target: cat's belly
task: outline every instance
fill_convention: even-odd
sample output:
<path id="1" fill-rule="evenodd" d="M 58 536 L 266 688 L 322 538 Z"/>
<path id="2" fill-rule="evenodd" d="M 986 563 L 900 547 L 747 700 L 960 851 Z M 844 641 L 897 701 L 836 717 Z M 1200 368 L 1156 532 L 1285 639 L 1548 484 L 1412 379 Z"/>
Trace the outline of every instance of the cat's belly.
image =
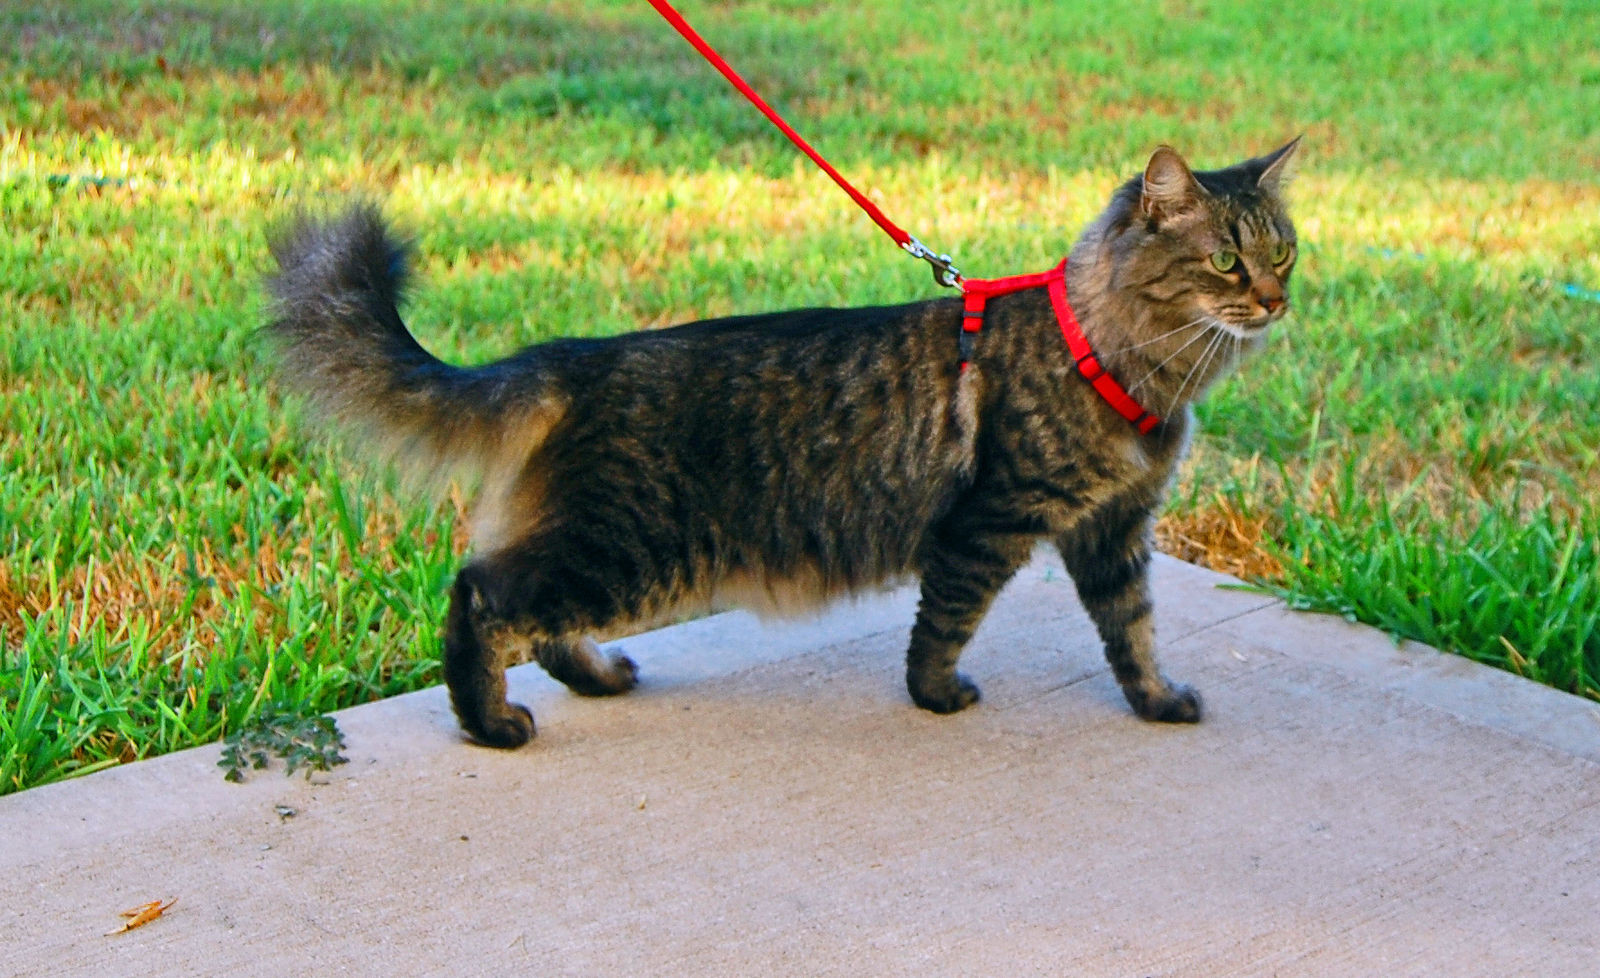
<path id="1" fill-rule="evenodd" d="M 819 610 L 835 600 L 857 594 L 888 590 L 910 582 L 913 578 L 909 572 L 886 575 L 881 579 L 869 582 L 829 581 L 816 567 L 809 567 L 799 572 L 782 575 L 743 570 L 726 575 L 713 585 L 706 597 L 706 609 L 715 612 L 738 609 L 750 611 L 765 619 L 798 617 Z"/>

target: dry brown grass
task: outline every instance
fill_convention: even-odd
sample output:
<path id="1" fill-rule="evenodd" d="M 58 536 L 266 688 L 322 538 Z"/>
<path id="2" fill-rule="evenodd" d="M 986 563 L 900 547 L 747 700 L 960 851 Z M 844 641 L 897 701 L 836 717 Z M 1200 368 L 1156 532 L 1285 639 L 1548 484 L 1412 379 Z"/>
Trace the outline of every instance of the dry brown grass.
<path id="1" fill-rule="evenodd" d="M 114 640 L 132 635 L 144 636 L 143 646 L 169 649 L 168 661 L 176 661 L 184 653 L 198 649 L 203 655 L 240 624 L 238 617 L 245 614 L 250 629 L 282 640 L 286 618 L 269 596 L 288 581 L 314 573 L 316 560 L 326 560 L 326 546 L 315 547 L 305 534 L 266 537 L 253 549 L 246 544 L 242 528 L 235 526 L 232 540 L 220 543 L 202 540 L 191 546 L 171 545 L 160 551 L 136 552 L 117 548 L 72 567 L 51 581 L 45 567 L 23 580 L 8 564 L 0 563 L 0 638 L 20 645 L 26 619 L 48 614 L 70 599 L 82 609 L 66 622 L 66 642 L 77 643 L 87 639 L 89 631 L 101 629 Z M 406 527 L 399 503 L 386 499 L 372 505 L 362 530 L 362 549 L 382 571 L 394 570 L 395 543 Z M 465 506 L 457 494 L 451 525 L 426 531 L 425 545 L 437 543 L 439 533 L 450 533 L 453 551 L 461 555 L 467 542 Z M 351 554 L 343 553 L 339 573 L 352 572 Z M 308 498 L 308 508 L 321 507 L 321 501 Z"/>
<path id="2" fill-rule="evenodd" d="M 257 72 L 210 69 L 191 71 L 168 70 L 165 81 L 134 83 L 107 81 L 103 88 L 89 95 L 75 82 L 47 77 L 28 82 L 28 97 L 41 105 L 56 108 L 67 129 L 80 132 L 100 130 L 126 138 L 172 128 L 202 106 L 210 117 L 236 123 L 258 122 L 275 124 L 289 118 L 316 123 L 332 123 L 350 98 L 379 94 L 400 102 L 404 84 L 392 75 L 373 69 L 337 72 L 318 66 L 292 73 L 278 66 Z"/>
<path id="3" fill-rule="evenodd" d="M 1155 529 L 1156 545 L 1163 552 L 1191 563 L 1247 580 L 1280 580 L 1284 571 L 1283 565 L 1266 549 L 1264 543 L 1268 535 L 1268 520 L 1264 517 L 1241 514 L 1224 501 L 1217 501 L 1207 506 L 1186 512 L 1169 514 L 1159 520 Z"/>
<path id="4" fill-rule="evenodd" d="M 0 562 L 0 641 L 13 647 L 20 647 L 23 636 L 22 610 L 25 606 L 21 583 L 16 577 L 10 566 Z"/>
<path id="5" fill-rule="evenodd" d="M 292 574 L 310 553 L 304 544 L 296 548 L 281 541 L 266 543 L 252 555 L 223 552 L 204 540 L 190 552 L 173 545 L 162 552 L 110 551 L 70 568 L 52 582 L 43 568 L 27 580 L 17 580 L 11 568 L 0 565 L 0 634 L 20 636 L 24 619 L 48 614 L 66 601 L 80 602 L 84 613 L 72 615 L 66 623 L 66 642 L 83 642 L 89 630 L 102 628 L 113 639 L 138 633 L 148 634 L 152 645 L 168 648 L 196 645 L 207 649 L 214 643 L 219 630 L 208 626 L 219 622 L 239 594 L 254 594 Z M 255 599 L 256 627 L 270 628 L 274 616 Z"/>

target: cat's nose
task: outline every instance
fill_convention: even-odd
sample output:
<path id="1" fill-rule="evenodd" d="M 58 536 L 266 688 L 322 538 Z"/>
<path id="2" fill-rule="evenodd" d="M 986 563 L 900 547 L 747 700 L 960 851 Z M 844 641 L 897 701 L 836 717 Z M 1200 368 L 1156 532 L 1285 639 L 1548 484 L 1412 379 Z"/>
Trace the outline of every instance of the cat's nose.
<path id="1" fill-rule="evenodd" d="M 1275 294 L 1259 295 L 1257 301 L 1269 315 L 1276 315 L 1287 303 L 1286 297 L 1280 293 Z"/>

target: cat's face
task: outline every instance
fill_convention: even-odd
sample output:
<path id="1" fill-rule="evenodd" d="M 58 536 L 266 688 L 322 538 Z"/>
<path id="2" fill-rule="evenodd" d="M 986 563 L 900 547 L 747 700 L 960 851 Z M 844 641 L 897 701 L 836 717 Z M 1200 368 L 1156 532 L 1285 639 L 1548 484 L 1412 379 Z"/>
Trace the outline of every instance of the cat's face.
<path id="1" fill-rule="evenodd" d="M 1161 288 L 1151 291 L 1150 298 L 1174 306 L 1173 313 L 1188 320 L 1204 317 L 1212 325 L 1240 339 L 1257 339 L 1289 310 L 1288 284 L 1298 255 L 1295 232 L 1281 197 L 1286 168 L 1298 139 L 1271 154 L 1221 170 L 1192 172 L 1174 150 L 1158 148 L 1140 181 L 1137 220 L 1144 235 L 1137 248 L 1137 265 L 1161 273 Z"/>

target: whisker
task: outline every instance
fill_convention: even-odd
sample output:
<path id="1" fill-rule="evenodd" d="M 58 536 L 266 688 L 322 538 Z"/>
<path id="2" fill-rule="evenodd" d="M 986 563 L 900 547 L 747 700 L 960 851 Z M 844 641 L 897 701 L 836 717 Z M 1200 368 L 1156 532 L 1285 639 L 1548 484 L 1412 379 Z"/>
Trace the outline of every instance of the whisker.
<path id="1" fill-rule="evenodd" d="M 1208 323 L 1206 328 L 1197 333 L 1144 376 L 1126 389 L 1131 394 L 1163 368 L 1172 360 L 1193 344 L 1205 336 L 1212 326 Z"/>
<path id="2" fill-rule="evenodd" d="M 1204 378 L 1212 362 L 1229 356 L 1228 351 L 1230 344 L 1239 344 L 1239 339 L 1231 333 L 1223 332 L 1224 343 L 1219 344 L 1215 352 L 1216 356 L 1212 358 L 1207 358 L 1207 362 L 1194 375 Z M 1196 389 L 1196 397 L 1199 393 L 1199 384 Z M 1204 384 L 1207 380 L 1201 379 L 1200 384 Z"/>
<path id="3" fill-rule="evenodd" d="M 1185 390 L 1193 379 L 1204 370 L 1217 351 L 1223 348 L 1226 340 L 1231 338 L 1231 334 L 1224 331 L 1219 331 L 1213 337 L 1198 360 L 1188 373 L 1169 406 L 1167 416 L 1171 416 L 1180 401 Z"/>
<path id="4" fill-rule="evenodd" d="M 1156 337 L 1134 344 L 1112 350 L 1104 351 L 1105 355 L 1111 356 L 1142 348 L 1169 338 L 1182 331 L 1206 322 L 1207 316 L 1204 315 L 1190 322 L 1163 333 Z"/>
<path id="5" fill-rule="evenodd" d="M 1215 336 L 1189 370 L 1166 410 L 1165 416 L 1170 417 L 1174 414 L 1185 390 L 1190 382 L 1201 369 L 1216 347 L 1219 336 L 1224 335 L 1220 333 Z"/>

